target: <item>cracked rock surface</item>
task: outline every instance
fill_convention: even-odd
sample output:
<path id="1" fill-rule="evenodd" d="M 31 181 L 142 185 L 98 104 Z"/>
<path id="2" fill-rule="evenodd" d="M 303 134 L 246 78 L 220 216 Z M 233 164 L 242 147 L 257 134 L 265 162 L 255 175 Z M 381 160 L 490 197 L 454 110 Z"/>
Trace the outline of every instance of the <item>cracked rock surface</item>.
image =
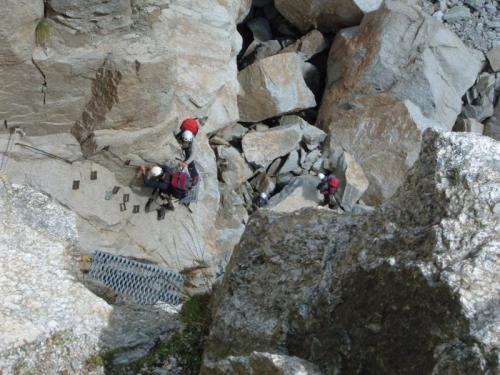
<path id="1" fill-rule="evenodd" d="M 321 209 L 307 209 L 289 214 L 279 214 L 265 210 L 252 217 L 241 242 L 231 258 L 223 284 L 216 296 L 211 333 L 206 347 L 203 374 L 216 374 L 234 358 L 246 358 L 254 351 L 299 357 L 316 365 L 324 373 L 358 373 L 363 370 L 378 373 L 436 374 L 495 374 L 499 365 L 500 333 L 499 309 L 500 195 L 500 145 L 487 137 L 429 131 L 425 132 L 420 158 L 393 199 L 367 217 L 344 215 Z"/>

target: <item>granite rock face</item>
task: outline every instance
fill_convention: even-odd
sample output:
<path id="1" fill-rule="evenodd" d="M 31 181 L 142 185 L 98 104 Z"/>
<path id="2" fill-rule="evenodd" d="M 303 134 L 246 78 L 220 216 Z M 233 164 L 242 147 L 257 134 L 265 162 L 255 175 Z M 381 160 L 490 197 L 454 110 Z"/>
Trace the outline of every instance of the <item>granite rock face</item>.
<path id="1" fill-rule="evenodd" d="M 330 132 L 329 147 L 332 152 L 347 151 L 359 162 L 371 183 L 364 198 L 371 204 L 378 204 L 390 197 L 400 185 L 408 168 L 415 162 L 419 152 L 422 131 L 429 127 L 450 130 L 462 108 L 461 97 L 474 82 L 481 67 L 481 60 L 474 54 L 453 34 L 432 18 L 421 13 L 417 8 L 400 3 L 388 1 L 378 10 L 367 15 L 358 28 L 348 29 L 338 34 L 331 48 L 328 65 L 328 82 L 317 122 L 320 127 Z"/>
<path id="2" fill-rule="evenodd" d="M 3 260 L 0 266 L 0 288 L 2 295 L 0 307 L 0 372 L 7 374 L 52 374 L 68 371 L 72 373 L 89 373 L 88 361 L 100 353 L 120 348 L 123 356 L 127 351 L 146 353 L 159 336 L 168 334 L 178 327 L 177 319 L 167 311 L 150 307 L 112 306 L 86 288 L 77 272 L 78 251 L 75 245 L 78 237 L 77 216 L 48 196 L 23 185 L 13 185 L 4 177 L 0 177 L 0 244 Z"/>
<path id="3" fill-rule="evenodd" d="M 214 321 L 205 351 L 204 374 L 214 374 L 232 358 L 247 358 L 255 351 L 298 357 L 316 365 L 322 373 L 355 373 L 365 370 L 375 373 L 442 374 L 494 374 L 499 367 L 500 321 L 497 312 L 500 307 L 498 274 L 499 270 L 500 145 L 487 137 L 454 133 L 440 133 L 428 130 L 425 134 L 419 160 L 411 169 L 404 183 L 392 200 L 368 216 L 342 215 L 323 209 L 307 209 L 285 215 L 263 210 L 253 216 L 230 262 L 223 284 L 215 297 Z"/>

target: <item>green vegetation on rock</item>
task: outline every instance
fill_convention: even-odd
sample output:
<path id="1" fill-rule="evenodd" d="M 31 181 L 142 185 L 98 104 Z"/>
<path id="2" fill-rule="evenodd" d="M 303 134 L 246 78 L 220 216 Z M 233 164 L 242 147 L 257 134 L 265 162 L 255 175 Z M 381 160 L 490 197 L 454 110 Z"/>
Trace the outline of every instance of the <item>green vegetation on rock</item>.
<path id="1" fill-rule="evenodd" d="M 37 25 L 35 31 L 35 44 L 38 46 L 42 47 L 46 47 L 48 41 L 50 29 L 48 20 L 44 17 Z"/>
<path id="2" fill-rule="evenodd" d="M 184 325 L 183 329 L 177 333 L 168 341 L 160 342 L 143 358 L 134 364 L 134 370 L 144 374 L 148 374 L 149 369 L 153 367 L 159 367 L 170 358 L 175 358 L 178 367 L 183 368 L 183 373 L 189 375 L 194 374 L 198 374 L 201 366 L 204 342 L 209 332 L 211 318 L 209 305 L 210 301 L 210 295 L 206 294 L 191 297 L 183 306 L 180 313 L 181 319 Z"/>

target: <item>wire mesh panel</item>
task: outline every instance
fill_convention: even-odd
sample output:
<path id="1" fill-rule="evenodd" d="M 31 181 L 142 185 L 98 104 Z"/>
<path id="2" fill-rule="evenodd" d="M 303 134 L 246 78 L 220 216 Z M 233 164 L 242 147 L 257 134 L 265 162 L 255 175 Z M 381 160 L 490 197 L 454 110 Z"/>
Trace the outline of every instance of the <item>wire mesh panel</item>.
<path id="1" fill-rule="evenodd" d="M 189 204 L 193 202 L 196 202 L 198 199 L 199 188 L 202 183 L 201 177 L 200 175 L 197 184 L 192 187 L 189 191 L 187 195 L 182 199 L 179 202 L 183 204 Z"/>
<path id="2" fill-rule="evenodd" d="M 183 278 L 179 273 L 156 266 L 135 261 L 119 256 L 100 251 L 96 251 L 93 255 L 89 274 L 91 278 L 102 283 L 111 288 L 119 294 L 136 303 L 145 305 L 154 304 L 160 301 L 177 306 L 181 302 L 180 295 L 181 288 L 183 284 Z"/>

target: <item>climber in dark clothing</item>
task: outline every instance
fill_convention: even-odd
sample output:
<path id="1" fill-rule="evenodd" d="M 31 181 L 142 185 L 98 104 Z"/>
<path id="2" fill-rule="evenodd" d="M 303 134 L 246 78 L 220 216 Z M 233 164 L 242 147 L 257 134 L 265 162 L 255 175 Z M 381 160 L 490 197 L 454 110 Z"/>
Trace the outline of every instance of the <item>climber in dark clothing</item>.
<path id="1" fill-rule="evenodd" d="M 336 175 L 331 174 L 326 177 L 322 172 L 318 176 L 321 181 L 318 185 L 317 188 L 324 197 L 323 205 L 328 206 L 333 209 L 340 206 L 335 196 L 340 185 L 340 179 L 335 176 Z"/>
<path id="2" fill-rule="evenodd" d="M 143 166 L 139 167 L 139 175 L 143 177 L 144 186 L 154 188 L 151 196 L 148 200 L 145 207 L 145 211 L 149 212 L 154 209 L 158 211 L 158 220 L 162 220 L 164 218 L 166 209 L 173 210 L 174 208 L 170 198 L 170 176 L 168 168 L 169 167 L 156 165 L 149 169 Z M 166 199 L 168 203 L 162 203 Z"/>
<path id="3" fill-rule="evenodd" d="M 197 145 L 192 132 L 186 129 L 180 136 L 180 141 L 182 149 L 185 155 L 184 159 L 181 163 L 182 168 L 187 166 L 189 172 L 191 176 L 193 186 L 197 184 L 199 179 L 199 175 L 194 161 L 197 153 Z"/>

